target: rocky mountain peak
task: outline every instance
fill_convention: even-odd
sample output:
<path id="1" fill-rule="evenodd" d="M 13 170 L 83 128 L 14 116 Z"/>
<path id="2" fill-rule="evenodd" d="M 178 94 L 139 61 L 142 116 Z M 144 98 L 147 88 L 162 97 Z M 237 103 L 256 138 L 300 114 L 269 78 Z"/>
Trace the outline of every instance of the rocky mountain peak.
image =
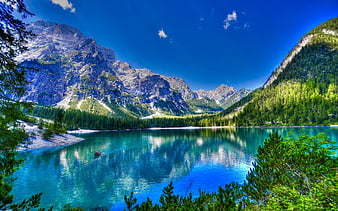
<path id="1" fill-rule="evenodd" d="M 40 36 L 41 34 L 57 36 L 56 35 L 62 36 L 59 38 L 64 38 L 65 36 L 69 36 L 77 38 L 83 38 L 84 40 L 85 36 L 78 29 L 67 25 L 54 23 L 46 21 L 40 20 L 30 24 L 27 28 L 28 31 L 32 31 L 35 35 Z"/>
<path id="2" fill-rule="evenodd" d="M 27 29 L 36 34 L 28 43 L 29 50 L 18 56 L 17 59 L 22 65 L 35 68 L 40 71 L 28 71 L 26 76 L 30 84 L 26 87 L 27 93 L 22 99 L 44 105 L 78 109 L 103 115 L 118 116 L 146 116 L 156 113 L 179 115 L 195 112 L 189 106 L 186 101 L 195 99 L 199 97 L 207 97 L 216 101 L 224 99 L 235 92 L 234 88 L 222 85 L 213 91 L 204 91 L 208 94 L 200 94 L 193 92 L 185 81 L 181 78 L 164 76 L 154 73 L 147 69 L 134 69 L 127 62 L 116 60 L 114 50 L 99 46 L 94 39 L 88 38 L 77 29 L 66 25 L 53 23 L 45 21 L 37 21 L 29 25 Z"/>
<path id="3" fill-rule="evenodd" d="M 214 90 L 210 90 L 208 91 L 201 89 L 195 92 L 197 94 L 198 98 L 207 98 L 215 100 L 217 102 L 219 102 L 226 99 L 237 91 L 234 89 L 236 88 L 225 85 L 222 84 Z"/>
<path id="4" fill-rule="evenodd" d="M 186 82 L 183 79 L 175 77 L 170 77 L 164 76 L 163 78 L 168 81 L 172 90 L 177 92 L 181 94 L 184 100 L 190 100 L 196 98 L 197 96 L 190 88 Z"/>

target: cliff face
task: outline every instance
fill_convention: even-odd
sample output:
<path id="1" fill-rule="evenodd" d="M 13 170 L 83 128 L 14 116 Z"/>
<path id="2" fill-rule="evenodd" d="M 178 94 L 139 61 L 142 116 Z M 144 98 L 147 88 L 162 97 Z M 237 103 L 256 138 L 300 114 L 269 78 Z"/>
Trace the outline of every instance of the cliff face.
<path id="1" fill-rule="evenodd" d="M 66 108 L 73 108 L 105 115 L 118 116 L 124 115 L 139 116 L 146 116 L 154 113 L 178 115 L 195 112 L 186 102 L 201 96 L 191 90 L 184 80 L 174 77 L 168 77 L 153 73 L 146 69 L 134 69 L 127 63 L 116 59 L 113 50 L 100 46 L 91 38 L 87 38 L 78 30 L 69 26 L 42 21 L 38 21 L 29 25 L 28 29 L 37 35 L 28 43 L 29 50 L 16 58 L 24 66 L 36 68 L 27 72 L 26 77 L 30 83 L 27 87 L 27 93 L 22 99 L 44 105 L 51 105 Z M 223 86 L 213 95 L 204 96 L 217 101 L 235 92 L 232 87 Z"/>

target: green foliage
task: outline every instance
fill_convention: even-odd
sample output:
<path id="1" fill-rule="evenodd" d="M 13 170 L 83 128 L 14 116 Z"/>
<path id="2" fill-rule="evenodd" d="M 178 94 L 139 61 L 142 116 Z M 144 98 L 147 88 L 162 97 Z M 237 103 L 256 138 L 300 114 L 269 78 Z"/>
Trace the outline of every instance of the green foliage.
<path id="1" fill-rule="evenodd" d="M 15 211 L 26 210 L 30 210 L 32 208 L 38 208 L 40 203 L 40 200 L 42 193 L 38 193 L 40 194 L 33 195 L 30 199 L 26 200 L 24 200 L 20 203 L 15 203 L 10 205 L 11 210 Z"/>
<path id="2" fill-rule="evenodd" d="M 83 211 L 85 210 L 79 207 L 72 207 L 71 204 L 67 204 L 65 205 L 64 206 L 61 210 L 62 211 Z"/>
<path id="3" fill-rule="evenodd" d="M 96 114 L 101 115 L 105 115 L 109 116 L 110 112 L 110 111 L 101 104 L 94 98 L 87 98 L 87 99 L 82 101 L 80 108 L 82 110 L 87 112 Z"/>
<path id="4" fill-rule="evenodd" d="M 1 22 L 0 29 L 0 47 L 1 51 L 0 58 L 0 100 L 8 100 L 12 101 L 17 98 L 21 96 L 24 92 L 24 87 L 27 83 L 24 76 L 26 68 L 18 66 L 15 60 L 15 56 L 23 52 L 27 49 L 25 45 L 28 39 L 31 35 L 31 33 L 26 31 L 26 24 L 19 19 L 18 19 L 12 14 L 16 12 L 18 17 L 25 17 L 31 15 L 26 9 L 24 3 L 23 5 L 23 0 L 8 0 L 0 2 L 0 18 Z"/>
<path id="5" fill-rule="evenodd" d="M 0 107 L 0 210 L 21 210 L 37 206 L 39 199 L 38 195 L 32 197 L 28 200 L 24 200 L 21 204 L 13 204 L 13 196 L 11 193 L 13 180 L 12 175 L 19 167 L 22 161 L 15 158 L 17 154 L 16 149 L 18 146 L 27 136 L 19 125 L 18 120 L 25 118 L 21 111 L 22 107 L 28 107 L 29 103 L 23 103 L 18 100 L 24 93 L 24 87 L 27 83 L 24 76 L 26 68 L 18 66 L 15 60 L 15 56 L 26 50 L 25 44 L 28 38 L 31 34 L 25 30 L 26 24 L 22 22 L 20 16 L 25 17 L 32 14 L 26 10 L 22 0 L 8 0 L 0 2 L 0 18 L 1 22 L 0 27 Z"/>
<path id="6" fill-rule="evenodd" d="M 250 94 L 253 91 L 242 89 L 240 90 L 236 93 L 230 96 L 224 100 L 222 100 L 220 101 L 220 105 L 223 109 L 223 110 L 227 109 L 243 98 Z"/>
<path id="7" fill-rule="evenodd" d="M 194 198 L 191 194 L 187 196 L 174 195 L 174 187 L 172 181 L 168 186 L 163 189 L 163 193 L 160 197 L 159 204 L 153 204 L 152 200 L 148 198 L 145 202 L 137 205 L 137 199 L 131 194 L 129 198 L 125 196 L 125 200 L 128 210 L 335 210 L 338 206 L 338 190 L 337 186 L 338 178 L 338 157 L 334 155 L 336 148 L 335 143 L 322 133 L 312 137 L 304 134 L 299 135 L 298 138 L 292 136 L 283 139 L 276 133 L 272 133 L 269 138 L 264 141 L 264 145 L 259 147 L 257 159 L 253 165 L 254 167 L 248 174 L 244 184 L 232 183 L 219 188 L 218 192 L 214 193 L 209 193 L 200 191 L 200 195 Z"/>
<path id="8" fill-rule="evenodd" d="M 44 123 L 45 122 L 41 119 L 43 118 L 39 118 L 38 127 L 39 129 L 43 129 Z"/>
<path id="9" fill-rule="evenodd" d="M 128 198 L 125 194 L 124 199 L 124 200 L 127 206 L 127 210 L 130 211 L 134 210 L 139 206 L 133 206 L 136 204 L 137 200 L 133 195 L 133 192 L 131 192 L 129 197 Z"/>
<path id="10" fill-rule="evenodd" d="M 309 34 L 313 34 L 322 33 L 322 31 L 323 29 L 328 30 L 338 31 L 338 17 L 332 19 L 328 21 L 327 21 L 316 27 L 307 34 L 307 35 Z"/>
<path id="11" fill-rule="evenodd" d="M 42 136 L 44 139 L 49 140 L 54 136 L 55 132 L 52 125 L 50 124 L 48 124 L 47 128 L 43 131 Z"/>
<path id="12" fill-rule="evenodd" d="M 216 201 L 209 207 L 211 207 L 215 210 L 220 210 L 218 209 L 225 210 L 240 210 L 242 205 L 239 202 L 237 205 L 237 201 L 242 198 L 243 195 L 241 191 L 241 186 L 237 183 L 233 183 L 225 185 L 225 188 L 219 187 L 218 193 L 214 195 L 216 195 Z"/>
<path id="13" fill-rule="evenodd" d="M 311 193 L 307 194 L 303 194 L 297 191 L 296 189 L 281 185 L 273 188 L 271 192 L 271 197 L 266 206 L 261 210 L 282 210 L 286 209 L 299 210 L 335 210 L 338 206 L 338 174 L 334 175 L 331 175 L 324 179 L 318 183 L 313 183 L 311 189 Z"/>
<path id="14" fill-rule="evenodd" d="M 65 112 L 61 109 L 57 109 L 55 113 L 54 123 L 47 123 L 40 119 L 39 126 L 39 128 L 43 130 L 42 135 L 43 138 L 47 140 L 50 140 L 55 134 L 58 135 L 66 133 L 66 127 L 63 123 L 64 115 Z"/>
<path id="15" fill-rule="evenodd" d="M 180 207 L 179 202 L 179 197 L 176 195 L 174 195 L 174 189 L 173 184 L 171 181 L 168 186 L 163 188 L 163 193 L 160 197 L 160 200 L 159 200 L 162 205 L 162 209 L 167 210 L 176 210 Z"/>
<path id="16" fill-rule="evenodd" d="M 304 83 L 298 82 L 283 82 L 275 86 L 269 87 L 255 97 L 251 102 L 246 105 L 241 113 L 232 120 L 239 126 L 281 125 L 326 125 L 338 123 L 338 106 L 338 101 L 337 84 L 326 84 L 322 86 L 321 84 L 311 80 Z"/>
<path id="17" fill-rule="evenodd" d="M 329 195 L 338 191 L 334 185 L 337 180 L 338 159 L 333 155 L 336 149 L 332 141 L 322 134 L 316 136 L 310 137 L 304 134 L 300 135 L 298 139 L 291 137 L 283 139 L 276 133 L 272 133 L 269 139 L 265 140 L 263 147 L 259 147 L 257 156 L 257 160 L 254 164 L 254 168 L 248 173 L 247 178 L 243 186 L 243 191 L 246 198 L 246 204 L 248 207 L 269 208 L 279 206 L 283 209 L 295 205 L 302 207 L 308 206 L 311 200 L 311 207 L 326 210 L 333 208 L 338 203 L 331 201 L 338 197 Z M 293 200 L 297 197 L 297 201 Z M 323 197 L 316 197 L 321 195 Z"/>
<path id="18" fill-rule="evenodd" d="M 102 71 L 102 72 L 99 76 L 100 79 L 102 80 L 106 79 L 111 82 L 114 82 L 119 79 L 118 78 L 116 75 L 114 75 L 111 73 L 104 71 Z"/>
<path id="19" fill-rule="evenodd" d="M 241 99 L 241 100 L 229 107 L 219 114 L 219 116 L 224 116 L 235 111 L 237 109 L 243 106 L 249 102 L 262 91 L 262 88 L 258 88 L 250 93 L 245 97 Z"/>
<path id="20" fill-rule="evenodd" d="M 53 127 L 54 133 L 59 135 L 65 133 L 66 133 L 66 129 L 64 124 L 63 123 L 64 115 L 64 111 L 62 110 L 58 110 L 58 111 L 55 117 Z"/>
<path id="21" fill-rule="evenodd" d="M 59 58 L 55 58 L 57 57 L 53 55 L 53 56 L 41 58 L 37 60 L 39 61 L 36 61 L 40 64 L 47 65 L 51 65 L 56 64 L 60 62 Z"/>
<path id="22" fill-rule="evenodd" d="M 0 209 L 4 208 L 11 204 L 13 200 L 13 195 L 9 193 L 12 189 L 11 183 L 13 179 L 9 177 L 17 170 L 22 161 L 15 158 L 16 154 L 17 154 L 15 150 L 16 148 L 23 139 L 24 134 L 20 131 L 9 130 L 9 129 L 5 127 L 1 123 L 0 134 L 0 142 L 1 146 L 0 151 Z"/>
<path id="23" fill-rule="evenodd" d="M 120 106 L 116 101 L 116 99 L 112 101 L 105 99 L 104 98 L 104 103 L 110 108 L 111 108 L 113 112 L 109 114 L 109 117 L 118 118 L 136 118 L 138 114 L 142 113 L 143 112 L 147 112 L 147 109 L 142 109 L 140 104 L 133 106 L 132 106 L 129 104 L 126 105 L 126 107 Z"/>
<path id="24" fill-rule="evenodd" d="M 206 99 L 191 99 L 193 100 L 188 100 L 186 101 L 190 108 L 195 111 L 198 110 L 205 112 L 203 113 L 208 112 L 212 113 L 217 111 L 221 111 L 224 109 L 218 105 L 214 100 Z"/>
<path id="25" fill-rule="evenodd" d="M 186 112 L 181 109 L 177 108 L 177 107 L 173 101 L 166 99 L 168 100 L 160 100 L 154 103 L 154 106 L 161 109 L 162 111 L 163 112 L 167 114 L 174 114 L 178 116 L 185 114 L 185 113 Z"/>
<path id="26" fill-rule="evenodd" d="M 161 205 L 153 203 L 149 197 L 145 202 L 137 205 L 137 199 L 133 196 L 132 192 L 129 197 L 125 196 L 125 202 L 127 206 L 127 210 L 148 210 L 165 211 L 172 210 L 170 211 L 183 210 L 241 210 L 240 203 L 239 205 L 235 202 L 241 198 L 240 187 L 239 183 L 233 183 L 229 184 L 224 187 L 219 187 L 218 193 L 208 193 L 201 190 L 199 196 L 194 199 L 191 193 L 187 196 L 174 195 L 174 187 L 171 181 L 166 188 L 164 186 L 163 193 L 160 197 L 159 201 Z"/>
<path id="27" fill-rule="evenodd" d="M 145 116 L 150 115 L 149 108 L 149 106 L 144 104 L 128 104 L 126 105 L 126 109 L 127 109 L 133 113 L 139 116 Z"/>
<path id="28" fill-rule="evenodd" d="M 56 116 L 58 112 L 64 112 L 63 120 L 63 124 L 67 125 L 67 129 L 76 129 L 80 128 L 85 129 L 100 129 L 104 130 L 127 129 L 137 129 L 155 127 L 178 127 L 199 126 L 199 122 L 204 116 L 193 117 L 177 118 L 158 118 L 148 119 L 126 118 L 116 118 L 94 114 L 73 109 L 69 109 L 65 111 L 61 109 L 57 108 L 49 107 L 36 106 L 31 114 L 40 117 L 44 118 L 51 119 Z"/>

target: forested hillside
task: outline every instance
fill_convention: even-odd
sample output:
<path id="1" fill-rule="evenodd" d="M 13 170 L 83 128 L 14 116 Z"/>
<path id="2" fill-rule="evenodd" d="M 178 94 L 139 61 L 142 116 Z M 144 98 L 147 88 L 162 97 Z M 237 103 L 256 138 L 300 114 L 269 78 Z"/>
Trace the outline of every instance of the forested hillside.
<path id="1" fill-rule="evenodd" d="M 265 84 L 263 89 L 257 90 L 224 112 L 212 121 L 224 121 L 229 117 L 229 113 L 235 112 L 239 113 L 229 121 L 238 126 L 280 125 L 329 125 L 338 123 L 338 51 L 338 18 L 335 18 L 317 27 L 304 36 L 276 70 Z M 237 111 L 242 109 L 242 112 Z"/>
<path id="2" fill-rule="evenodd" d="M 131 129 L 139 129 L 155 127 L 178 127 L 199 126 L 199 121 L 206 117 L 204 116 L 177 117 L 157 118 L 142 119 L 134 118 L 117 118 L 94 114 L 74 109 L 65 110 L 58 108 L 50 107 L 46 107 L 36 106 L 31 114 L 31 115 L 48 119 L 54 120 L 58 114 L 58 113 L 62 112 L 62 122 L 66 125 L 67 129 L 72 130 L 81 128 L 82 129 L 93 129 L 108 130 Z"/>

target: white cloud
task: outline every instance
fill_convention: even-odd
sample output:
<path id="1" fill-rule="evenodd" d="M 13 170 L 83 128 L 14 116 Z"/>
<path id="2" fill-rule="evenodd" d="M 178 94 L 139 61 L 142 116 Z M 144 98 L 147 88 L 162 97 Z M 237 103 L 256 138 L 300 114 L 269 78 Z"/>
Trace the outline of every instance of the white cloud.
<path id="1" fill-rule="evenodd" d="M 70 10 L 73 14 L 76 10 L 73 6 L 73 4 L 67 0 L 51 0 L 52 3 L 60 6 L 65 10 L 67 9 L 71 9 Z"/>
<path id="2" fill-rule="evenodd" d="M 234 12 L 227 14 L 227 17 L 224 21 L 224 26 L 223 24 L 224 29 L 228 29 L 231 25 L 230 22 L 235 21 L 237 21 L 237 15 L 236 11 L 232 11 Z"/>
<path id="3" fill-rule="evenodd" d="M 158 31 L 158 34 L 160 38 L 164 38 L 164 39 L 168 37 L 166 33 L 165 33 L 163 29 L 162 29 Z"/>
<path id="4" fill-rule="evenodd" d="M 225 22 L 224 27 L 223 25 L 224 29 L 228 29 L 230 27 L 230 23 L 229 22 Z"/>
<path id="5" fill-rule="evenodd" d="M 232 11 L 234 12 L 228 14 L 226 20 L 224 20 L 229 22 L 232 21 L 236 21 L 237 19 L 237 15 L 236 11 Z"/>

